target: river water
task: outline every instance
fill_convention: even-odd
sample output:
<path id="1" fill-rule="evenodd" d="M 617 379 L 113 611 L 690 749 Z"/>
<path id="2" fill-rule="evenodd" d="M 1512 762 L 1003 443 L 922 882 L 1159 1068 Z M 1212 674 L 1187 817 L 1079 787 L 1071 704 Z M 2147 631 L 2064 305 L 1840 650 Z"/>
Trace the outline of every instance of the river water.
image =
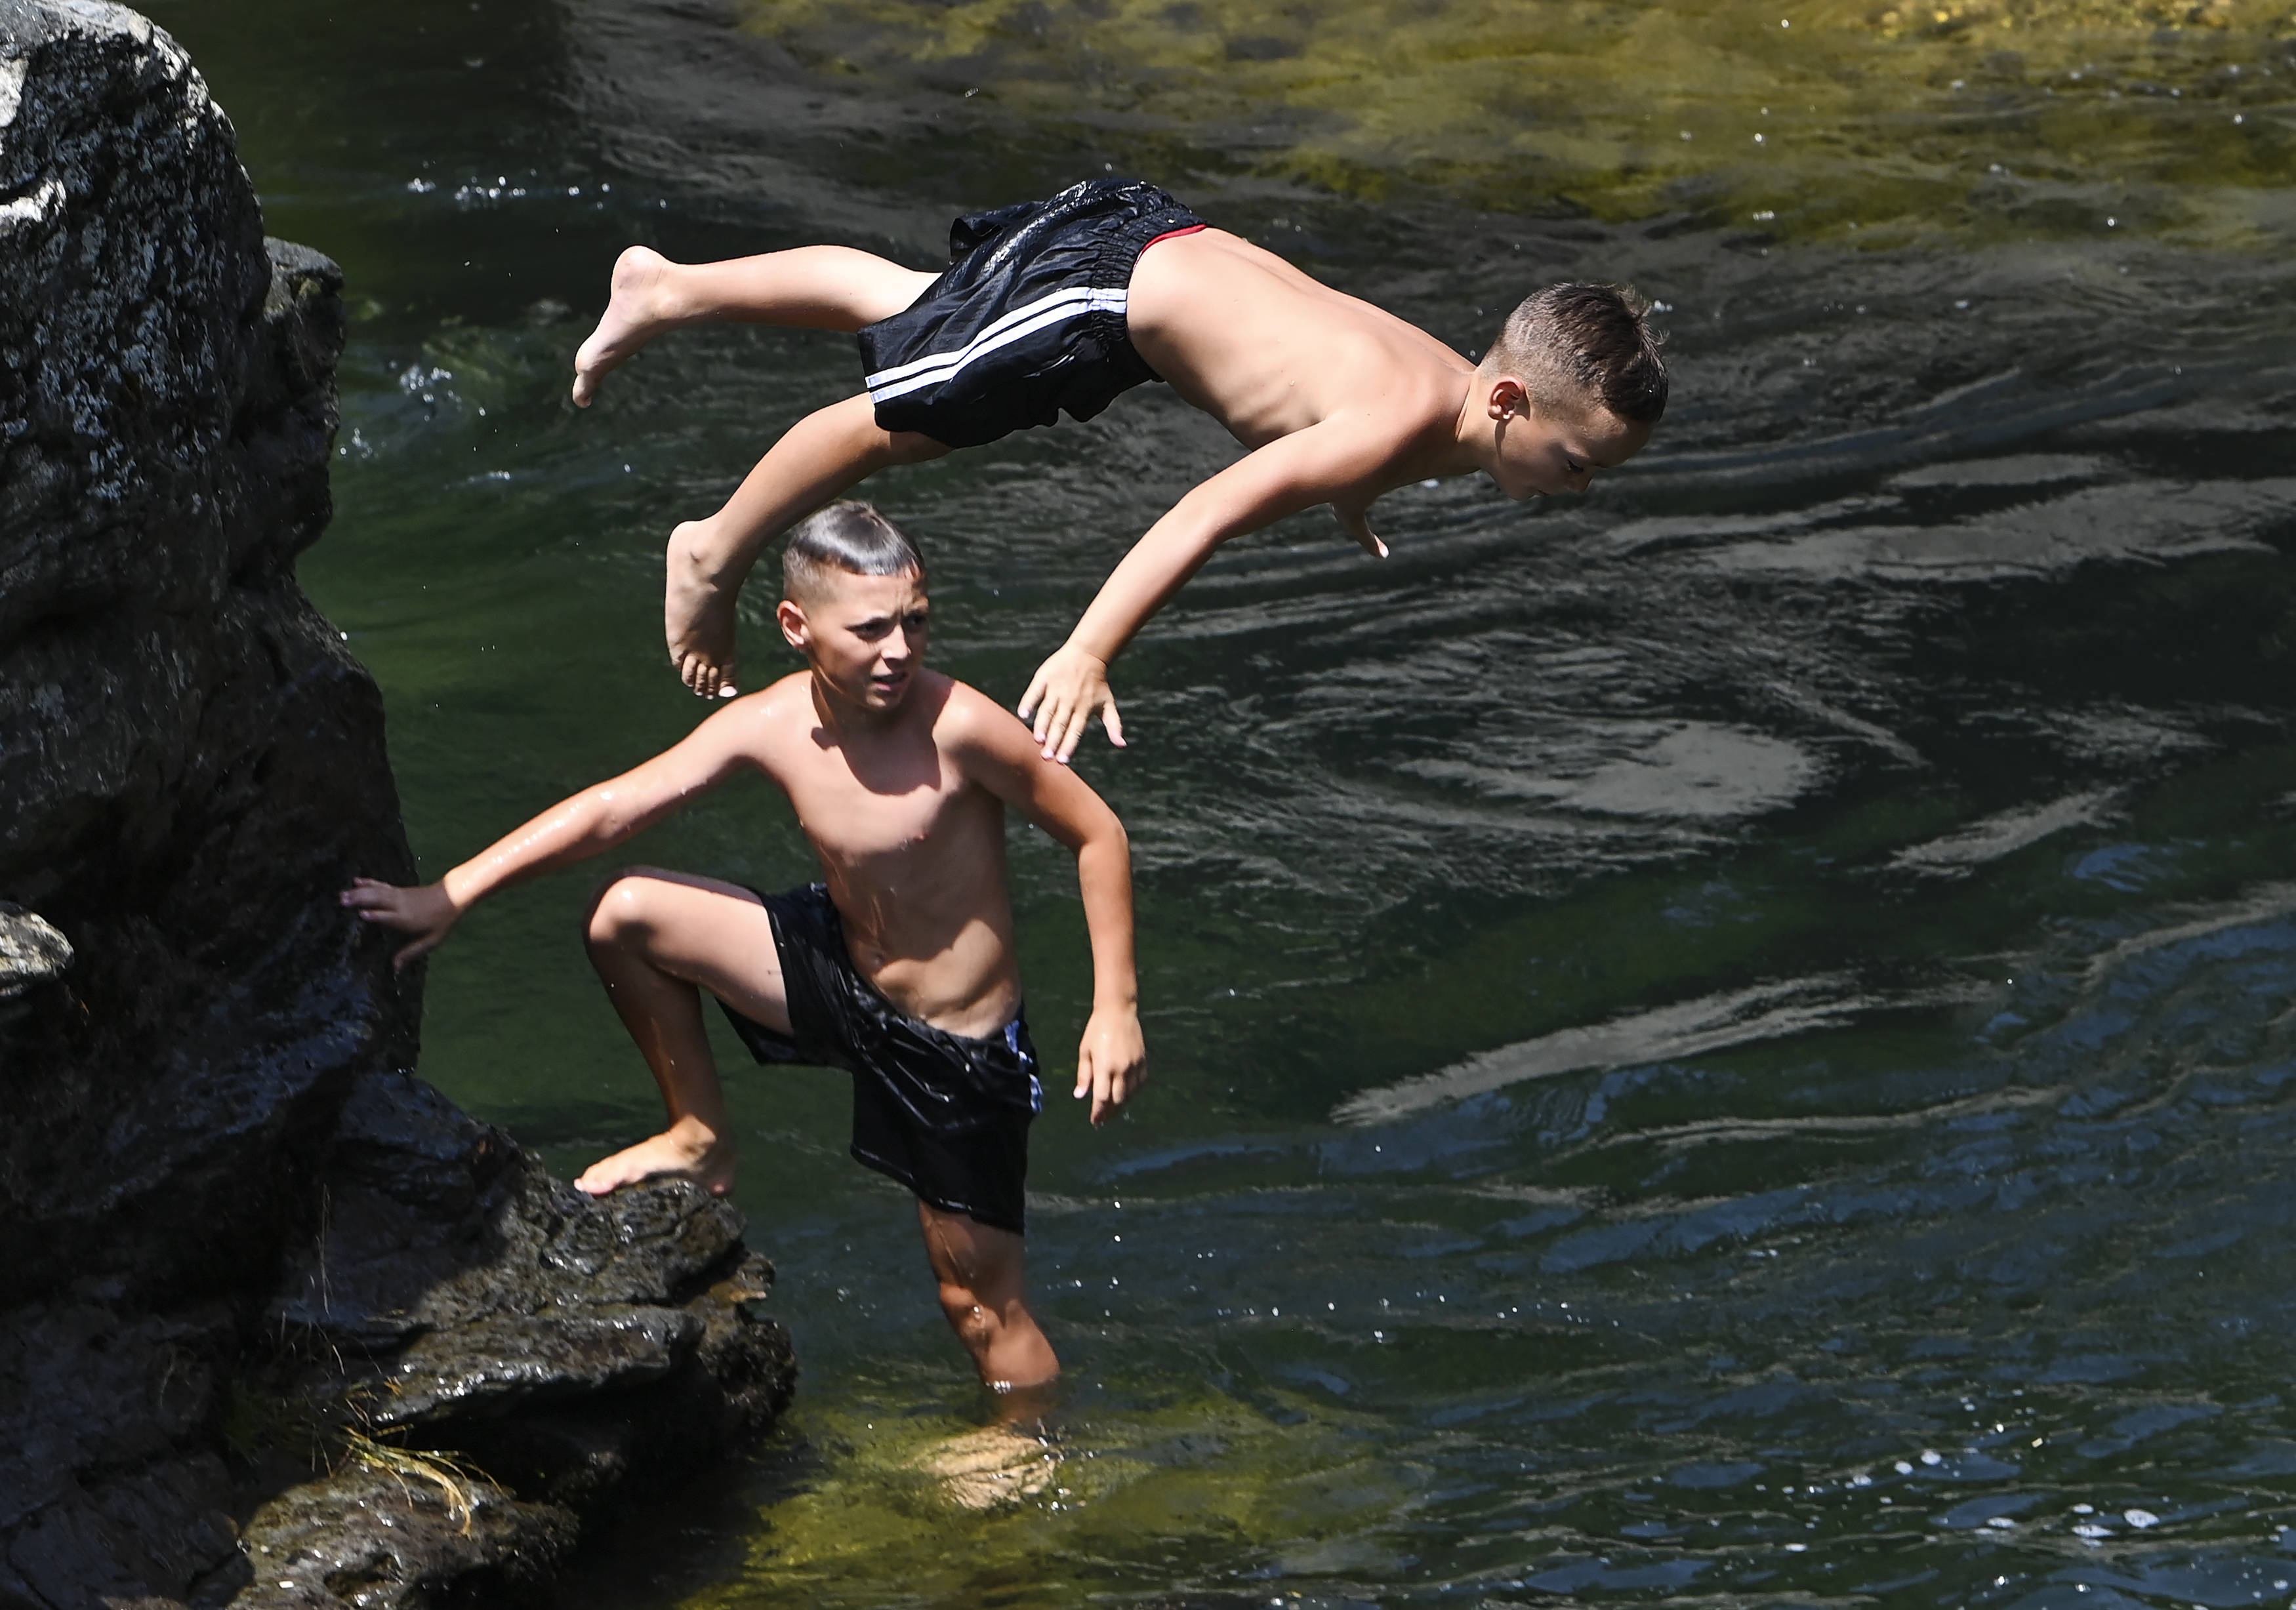
<path id="1" fill-rule="evenodd" d="M 1036 0 L 409 0 L 394 6 L 161 4 L 237 123 L 271 228 L 340 259 L 353 304 L 334 525 L 302 576 L 382 682 L 409 830 L 434 874 L 541 805 L 671 742 L 700 713 L 660 661 L 660 544 L 672 521 L 710 509 L 780 429 L 857 381 L 841 339 L 739 328 L 681 332 L 615 376 L 587 414 L 560 400 L 616 249 L 634 239 L 699 257 L 833 238 L 931 265 L 951 213 L 1128 170 L 1468 349 L 1525 288 L 1566 274 L 1629 279 L 1667 305 L 1677 400 L 1652 449 L 1584 500 L 1515 507 L 1464 481 L 1389 497 L 1382 565 L 1308 516 L 1223 554 L 1119 666 L 1132 748 L 1080 757 L 1134 833 L 1152 1083 L 1124 1122 L 1095 1134 L 1063 1097 L 1036 1131 L 1031 1249 L 1041 1313 L 1071 1370 L 1050 1480 L 1013 1502 L 969 1510 L 931 1470 L 991 1415 L 935 1312 L 902 1196 L 846 1160 L 838 1077 L 734 1067 L 746 1209 L 806 1369 L 789 1424 L 758 1460 L 627 1518 L 592 1551 L 568 1606 L 1822 1604 L 2231 1606 L 2296 1601 L 2296 92 L 2284 6 L 2089 0 L 1037 4 Z M 1153 387 L 1102 417 L 884 477 L 872 490 L 933 560 L 939 664 L 1009 701 L 1132 536 L 1233 448 Z M 578 874 L 482 910 L 430 968 L 423 1072 L 569 1170 L 651 1128 L 656 1099 L 583 962 Z M 1048 1054 L 1072 1045 L 1089 989 L 1070 867 L 1024 832 L 1014 862 L 1033 1022 Z M 631 856 L 774 886 L 809 875 L 788 810 L 760 786 L 704 801 Z M 748 602 L 752 676 L 775 665 L 759 586 Z"/>

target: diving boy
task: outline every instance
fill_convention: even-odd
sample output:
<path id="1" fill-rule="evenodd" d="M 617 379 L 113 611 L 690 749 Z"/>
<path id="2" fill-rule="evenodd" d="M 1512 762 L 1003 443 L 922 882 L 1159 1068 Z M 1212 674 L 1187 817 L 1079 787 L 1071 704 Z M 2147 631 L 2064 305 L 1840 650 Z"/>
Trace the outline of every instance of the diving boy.
<path id="1" fill-rule="evenodd" d="M 1388 552 L 1366 519 L 1374 499 L 1413 480 L 1485 471 L 1509 497 L 1578 491 L 1641 449 L 1665 407 L 1669 377 L 1639 298 L 1611 286 L 1570 282 L 1536 292 L 1515 309 L 1479 364 L 1383 309 L 1327 288 L 1275 255 L 1204 223 L 1162 191 L 1139 181 L 1095 179 L 1049 200 L 958 218 L 951 232 L 952 267 L 936 277 L 847 247 L 820 246 L 688 266 L 635 246 L 617 260 L 608 309 L 577 354 L 573 400 L 586 406 L 605 373 L 661 331 L 692 323 L 735 319 L 857 333 L 867 390 L 809 415 L 779 439 L 718 513 L 676 527 L 668 544 L 665 623 L 670 658 L 688 688 L 703 696 L 729 692 L 736 678 L 734 596 L 761 546 L 798 519 L 882 466 L 923 462 L 1068 414 L 1088 420 L 1129 387 L 1160 378 L 1230 430 L 1247 455 L 1191 491 L 1150 528 L 1111 574 L 1065 644 L 1038 668 L 1020 707 L 1047 757 L 1067 760 L 1095 713 L 1119 747 L 1122 726 L 1107 680 L 1108 663 L 1221 543 L 1321 503 L 1374 557 Z"/>
<path id="2" fill-rule="evenodd" d="M 734 1145 L 701 1009 L 701 991 L 715 996 L 757 1059 L 840 1067 L 854 1077 L 853 1156 L 911 1189 L 945 1311 L 987 1383 L 1001 1390 L 1047 1382 L 1059 1364 L 1024 1304 L 1022 1240 L 1027 1130 L 1043 1099 L 1021 1004 L 1005 868 L 1004 809 L 1014 808 L 1075 853 L 1095 968 L 1095 1004 L 1080 1045 L 1075 1093 L 1102 1124 L 1145 1077 L 1135 982 L 1128 843 L 1115 813 L 1071 771 L 1045 763 L 1026 727 L 979 691 L 922 666 L 929 615 L 923 563 L 909 539 L 867 505 L 840 502 L 800 524 L 785 547 L 779 625 L 808 667 L 719 710 L 660 756 L 558 804 L 431 885 L 408 889 L 360 878 L 340 897 L 364 919 L 417 936 L 395 958 L 399 966 L 439 945 L 469 906 L 502 887 L 605 852 L 706 790 L 754 769 L 785 790 L 819 859 L 825 882 L 775 896 L 704 878 L 643 868 L 624 872 L 596 901 L 586 925 L 589 953 L 615 1007 L 659 1083 L 670 1120 L 662 1132 L 593 1165 L 575 1183 L 592 1194 L 669 1174 L 723 1193 L 734 1179 Z"/>

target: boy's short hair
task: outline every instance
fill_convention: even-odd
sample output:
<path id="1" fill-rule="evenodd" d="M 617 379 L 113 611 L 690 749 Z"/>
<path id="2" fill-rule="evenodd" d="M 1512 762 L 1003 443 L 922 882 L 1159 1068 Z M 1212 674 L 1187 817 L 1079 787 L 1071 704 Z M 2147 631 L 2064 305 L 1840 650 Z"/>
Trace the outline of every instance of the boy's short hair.
<path id="1" fill-rule="evenodd" d="M 1593 399 L 1622 421 L 1650 424 L 1661 417 L 1669 394 L 1669 376 L 1660 348 L 1663 339 L 1648 326 L 1649 302 L 1629 288 L 1594 282 L 1562 282 L 1532 293 L 1509 316 L 1482 366 L 1521 378 L 1541 412 L 1571 412 Z"/>
<path id="2" fill-rule="evenodd" d="M 873 506 L 859 501 L 841 500 L 823 508 L 794 527 L 785 544 L 783 560 L 784 597 L 800 604 L 822 595 L 833 572 L 869 576 L 924 575 L 925 565 L 914 543 Z"/>

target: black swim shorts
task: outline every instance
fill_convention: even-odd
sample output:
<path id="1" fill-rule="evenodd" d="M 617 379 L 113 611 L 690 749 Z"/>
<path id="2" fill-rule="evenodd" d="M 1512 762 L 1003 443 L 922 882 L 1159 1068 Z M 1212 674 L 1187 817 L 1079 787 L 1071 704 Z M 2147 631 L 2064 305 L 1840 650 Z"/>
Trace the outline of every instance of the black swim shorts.
<path id="1" fill-rule="evenodd" d="M 1021 204 L 957 218 L 949 235 L 952 266 L 906 310 L 857 332 L 863 367 L 879 426 L 890 431 L 919 431 L 952 448 L 983 445 L 1018 429 L 1054 424 L 1062 410 L 1080 421 L 1096 416 L 1123 390 L 1156 378 L 1132 345 L 1126 321 L 1129 281 L 1142 250 L 1160 237 L 1203 228 L 1203 222 L 1163 191 L 1143 182 L 1104 178 L 1080 183 L 1046 201 Z"/>
<path id="2" fill-rule="evenodd" d="M 786 1036 L 726 1007 L 733 1026 L 758 1061 L 839 1067 L 852 1075 L 854 1102 L 850 1152 L 857 1161 L 902 1183 L 925 1203 L 996 1228 L 1023 1234 L 1028 1127 L 1043 1105 L 1034 1050 L 1022 1016 L 989 1039 L 953 1034 L 902 1013 L 863 979 L 851 965 L 839 915 L 823 884 L 784 894 L 761 895 L 777 944 L 793 1032 Z"/>

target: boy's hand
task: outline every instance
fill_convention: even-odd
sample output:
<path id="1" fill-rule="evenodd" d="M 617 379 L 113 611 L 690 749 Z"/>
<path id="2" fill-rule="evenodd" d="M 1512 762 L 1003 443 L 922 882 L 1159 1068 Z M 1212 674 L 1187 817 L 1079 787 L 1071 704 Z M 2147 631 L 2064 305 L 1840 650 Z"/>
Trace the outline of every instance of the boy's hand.
<path id="1" fill-rule="evenodd" d="M 1332 506 L 1333 511 L 1341 525 L 1372 557 L 1382 559 L 1389 558 L 1390 551 L 1386 544 L 1368 526 L 1368 506 L 1351 509 L 1344 508 L 1335 503 Z"/>
<path id="2" fill-rule="evenodd" d="M 1033 719 L 1033 732 L 1045 757 L 1067 764 L 1094 714 L 1099 714 L 1111 746 L 1125 747 L 1120 718 L 1106 678 L 1106 665 L 1103 660 L 1070 644 L 1058 650 L 1039 666 L 1016 711 L 1023 721 Z"/>
<path id="3" fill-rule="evenodd" d="M 440 884 L 405 887 L 360 877 L 338 896 L 340 903 L 358 912 L 361 919 L 416 935 L 415 940 L 399 950 L 393 958 L 394 971 L 439 946 L 463 913 Z"/>
<path id="4" fill-rule="evenodd" d="M 1096 1009 L 1087 1024 L 1080 1044 L 1075 1099 L 1091 1097 L 1090 1122 L 1097 1127 L 1123 1105 L 1146 1077 L 1144 1043 L 1136 1010 L 1128 1009 Z"/>

